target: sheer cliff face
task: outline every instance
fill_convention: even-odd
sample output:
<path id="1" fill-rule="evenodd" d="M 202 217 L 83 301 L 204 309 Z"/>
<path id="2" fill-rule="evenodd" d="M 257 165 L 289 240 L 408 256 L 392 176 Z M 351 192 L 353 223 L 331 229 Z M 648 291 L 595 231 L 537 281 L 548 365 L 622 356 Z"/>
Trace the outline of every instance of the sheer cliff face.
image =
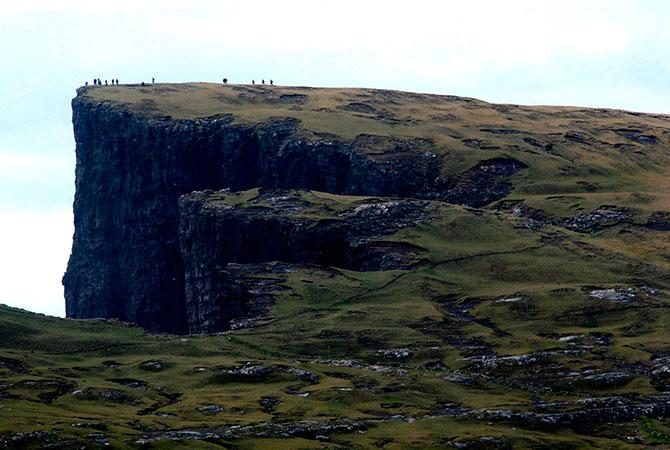
<path id="1" fill-rule="evenodd" d="M 197 190 L 226 188 L 242 190 L 254 187 L 311 189 L 339 194 L 378 195 L 443 199 L 450 202 L 478 206 L 505 196 L 510 189 L 502 179 L 524 166 L 512 158 L 492 160 L 474 167 L 457 179 L 445 180 L 441 157 L 426 151 L 427 142 L 390 143 L 404 150 L 382 160 L 370 157 L 366 152 L 372 138 L 363 136 L 353 141 L 305 137 L 296 119 L 281 119 L 250 125 L 236 124 L 229 115 L 193 120 L 148 119 L 132 114 L 120 106 L 79 95 L 73 102 L 73 118 L 77 155 L 75 200 L 74 204 L 75 232 L 72 252 L 64 279 L 67 316 L 76 318 L 99 317 L 115 318 L 139 324 L 151 330 L 182 333 L 187 331 L 185 296 L 185 270 L 179 243 L 179 197 Z M 254 231 L 256 241 L 261 243 L 274 232 L 271 226 Z"/>

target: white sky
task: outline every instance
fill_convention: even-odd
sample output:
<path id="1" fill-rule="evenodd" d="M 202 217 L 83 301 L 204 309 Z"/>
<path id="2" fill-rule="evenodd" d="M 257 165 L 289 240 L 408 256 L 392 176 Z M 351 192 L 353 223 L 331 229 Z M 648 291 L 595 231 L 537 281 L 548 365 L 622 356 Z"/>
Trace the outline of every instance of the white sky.
<path id="1" fill-rule="evenodd" d="M 227 1 L 119 0 L 104 2 L 92 0 L 0 0 L 0 260 L 0 302 L 60 316 L 64 311 L 60 281 L 68 256 L 72 231 L 71 208 L 73 193 L 74 154 L 69 103 L 77 86 L 94 77 L 132 82 L 155 78 L 159 81 L 218 81 L 225 76 L 235 83 L 271 77 L 279 83 L 327 86 L 363 86 L 470 96 L 497 102 L 602 106 L 653 112 L 670 112 L 670 2 L 658 0 L 556 0 L 551 2 L 519 0 L 407 1 Z"/>

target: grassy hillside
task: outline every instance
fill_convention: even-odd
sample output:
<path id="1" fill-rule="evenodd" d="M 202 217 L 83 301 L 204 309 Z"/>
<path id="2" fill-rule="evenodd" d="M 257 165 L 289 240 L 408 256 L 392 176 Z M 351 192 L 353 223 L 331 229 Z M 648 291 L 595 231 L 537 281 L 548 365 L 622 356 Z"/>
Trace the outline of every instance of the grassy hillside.
<path id="1" fill-rule="evenodd" d="M 663 424 L 651 418 L 610 425 L 603 423 L 587 431 L 565 427 L 557 432 L 476 418 L 483 409 L 533 411 L 537 402 L 573 402 L 587 397 L 658 395 L 657 379 L 650 375 L 650 356 L 668 352 L 667 268 L 620 250 L 620 233 L 628 228 L 642 242 L 652 242 L 662 235 L 631 224 L 586 236 L 549 225 L 540 231 L 521 226 L 523 220 L 510 214 L 443 205 L 432 222 L 398 232 L 391 238 L 423 246 L 425 262 L 410 271 L 360 272 L 305 267 L 288 274 L 266 325 L 209 336 L 148 335 L 138 328 L 102 321 L 79 321 L 51 318 L 5 307 L 0 310 L 0 433 L 8 442 L 82 442 L 94 447 L 97 440 L 122 448 L 157 439 L 156 448 L 180 447 L 173 430 L 218 433 L 225 436 L 188 442 L 195 448 L 374 448 L 441 448 L 487 437 L 504 439 L 519 448 L 631 448 L 626 436 L 636 436 L 646 444 L 669 439 Z M 612 384 L 581 381 L 555 372 L 556 365 L 583 376 L 625 371 L 625 380 Z M 635 287 L 635 296 L 626 302 L 595 298 L 591 291 Z M 300 424 L 336 424 L 344 421 L 352 430 L 300 432 L 289 431 Z M 269 437 L 257 437 L 258 429 L 232 432 L 226 426 L 269 424 L 287 428 L 262 432 Z M 220 197 L 231 204 L 253 203 L 258 190 Z M 512 356 L 534 355 L 541 363 L 507 364 Z M 329 194 L 307 193 L 309 200 L 335 204 Z M 54 435 L 15 434 L 46 429 Z M 476 412 L 460 415 L 444 405 Z M 477 365 L 485 359 L 500 361 L 490 367 Z"/>
<path id="2" fill-rule="evenodd" d="M 546 207 L 559 209 L 571 200 L 552 199 L 546 201 L 545 196 L 568 195 L 575 198 L 568 204 L 586 207 L 608 200 L 615 190 L 621 203 L 642 204 L 651 209 L 670 209 L 670 183 L 667 173 L 670 161 L 667 149 L 670 144 L 670 118 L 666 115 L 633 113 L 619 110 L 566 107 L 493 104 L 470 98 L 367 89 L 224 85 L 199 83 L 87 88 L 85 95 L 95 101 L 111 101 L 145 117 L 170 117 L 174 119 L 193 119 L 231 113 L 238 122 L 258 122 L 274 117 L 293 117 L 299 119 L 306 134 L 325 133 L 335 138 L 354 140 L 362 135 L 374 135 L 429 139 L 430 151 L 449 160 L 447 175 L 461 172 L 482 159 L 504 156 L 514 157 L 531 167 L 515 180 L 515 194 Z M 383 158 L 389 149 L 373 145 L 367 149 L 372 158 Z"/>
<path id="3" fill-rule="evenodd" d="M 0 306 L 0 448 L 82 447 L 147 448 L 378 448 L 391 449 L 462 448 L 605 449 L 662 448 L 670 444 L 670 340 L 670 204 L 670 138 L 668 117 L 597 109 L 494 105 L 472 99 L 372 90 L 186 84 L 89 88 L 85 94 L 95 101 L 113 101 L 147 117 L 193 118 L 232 113 L 238 122 L 290 116 L 301 120 L 304 134 L 331 133 L 333 139 L 356 140 L 362 133 L 431 139 L 430 150 L 451 161 L 454 174 L 480 160 L 498 156 L 511 156 L 530 166 L 512 177 L 512 195 L 481 210 L 433 202 L 432 218 L 384 237 L 423 249 L 412 269 L 360 272 L 334 268 L 268 263 L 265 277 L 276 286 L 274 305 L 257 325 L 210 336 L 151 335 L 135 327 L 107 321 L 58 319 Z M 300 192 L 300 198 L 316 206 L 304 211 L 306 217 L 331 220 L 367 199 L 316 192 Z M 230 208 L 271 208 L 256 189 L 239 193 L 215 193 L 212 202 Z M 371 146 L 370 158 L 384 158 L 384 148 Z"/>

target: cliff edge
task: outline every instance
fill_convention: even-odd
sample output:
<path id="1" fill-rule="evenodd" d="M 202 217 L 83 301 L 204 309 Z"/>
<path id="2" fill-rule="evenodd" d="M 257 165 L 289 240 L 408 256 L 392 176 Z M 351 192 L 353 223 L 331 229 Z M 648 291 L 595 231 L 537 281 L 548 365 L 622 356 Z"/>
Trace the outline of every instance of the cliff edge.
<path id="1" fill-rule="evenodd" d="M 300 211 L 317 207 L 303 197 L 311 191 L 368 198 L 355 201 L 390 202 L 409 206 L 399 216 L 413 217 L 409 212 L 432 201 L 480 208 L 496 204 L 514 193 L 519 201 L 586 192 L 590 194 L 630 191 L 646 192 L 661 176 L 654 168 L 666 161 L 667 117 L 609 110 L 494 105 L 472 99 L 378 90 L 227 86 L 196 83 L 179 85 L 90 87 L 80 89 L 72 104 L 77 160 L 74 210 L 75 232 L 71 257 L 64 278 L 67 317 L 81 318 L 106 317 L 136 323 L 150 330 L 175 333 L 220 331 L 230 327 L 230 321 L 249 313 L 249 291 L 238 270 L 224 269 L 227 264 L 291 263 L 341 267 L 353 270 L 383 270 L 383 254 L 394 250 L 383 246 L 364 257 L 354 251 L 356 237 L 390 234 L 399 229 L 386 215 L 358 220 L 345 214 L 332 218 L 332 210 L 321 210 L 321 217 L 311 219 L 287 212 L 287 206 L 276 201 L 286 189 Z M 276 199 L 262 210 L 237 207 L 238 202 Z M 213 207 L 212 192 L 223 190 L 219 198 L 236 198 L 231 205 Z M 397 268 L 409 268 L 417 261 L 400 257 Z M 256 196 L 240 198 L 236 192 L 258 189 Z M 417 247 L 407 242 L 400 252 Z M 369 228 L 388 230 L 370 234 Z M 284 247 L 276 247 L 279 235 Z"/>

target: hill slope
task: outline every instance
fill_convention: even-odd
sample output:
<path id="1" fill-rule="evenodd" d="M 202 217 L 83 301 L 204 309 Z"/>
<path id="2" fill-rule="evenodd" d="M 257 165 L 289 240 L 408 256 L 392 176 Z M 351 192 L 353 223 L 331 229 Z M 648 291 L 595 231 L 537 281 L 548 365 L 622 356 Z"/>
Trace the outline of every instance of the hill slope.
<path id="1" fill-rule="evenodd" d="M 9 308 L 0 308 L 0 447 L 71 445 L 131 447 L 256 448 L 637 448 L 670 443 L 670 346 L 668 340 L 670 276 L 669 137 L 667 117 L 607 110 L 493 105 L 471 99 L 373 90 L 187 85 L 88 88 L 74 100 L 78 158 L 75 245 L 66 280 L 69 313 L 131 319 L 151 328 L 201 333 L 227 331 L 209 335 L 157 335 L 114 322 L 52 319 Z"/>

